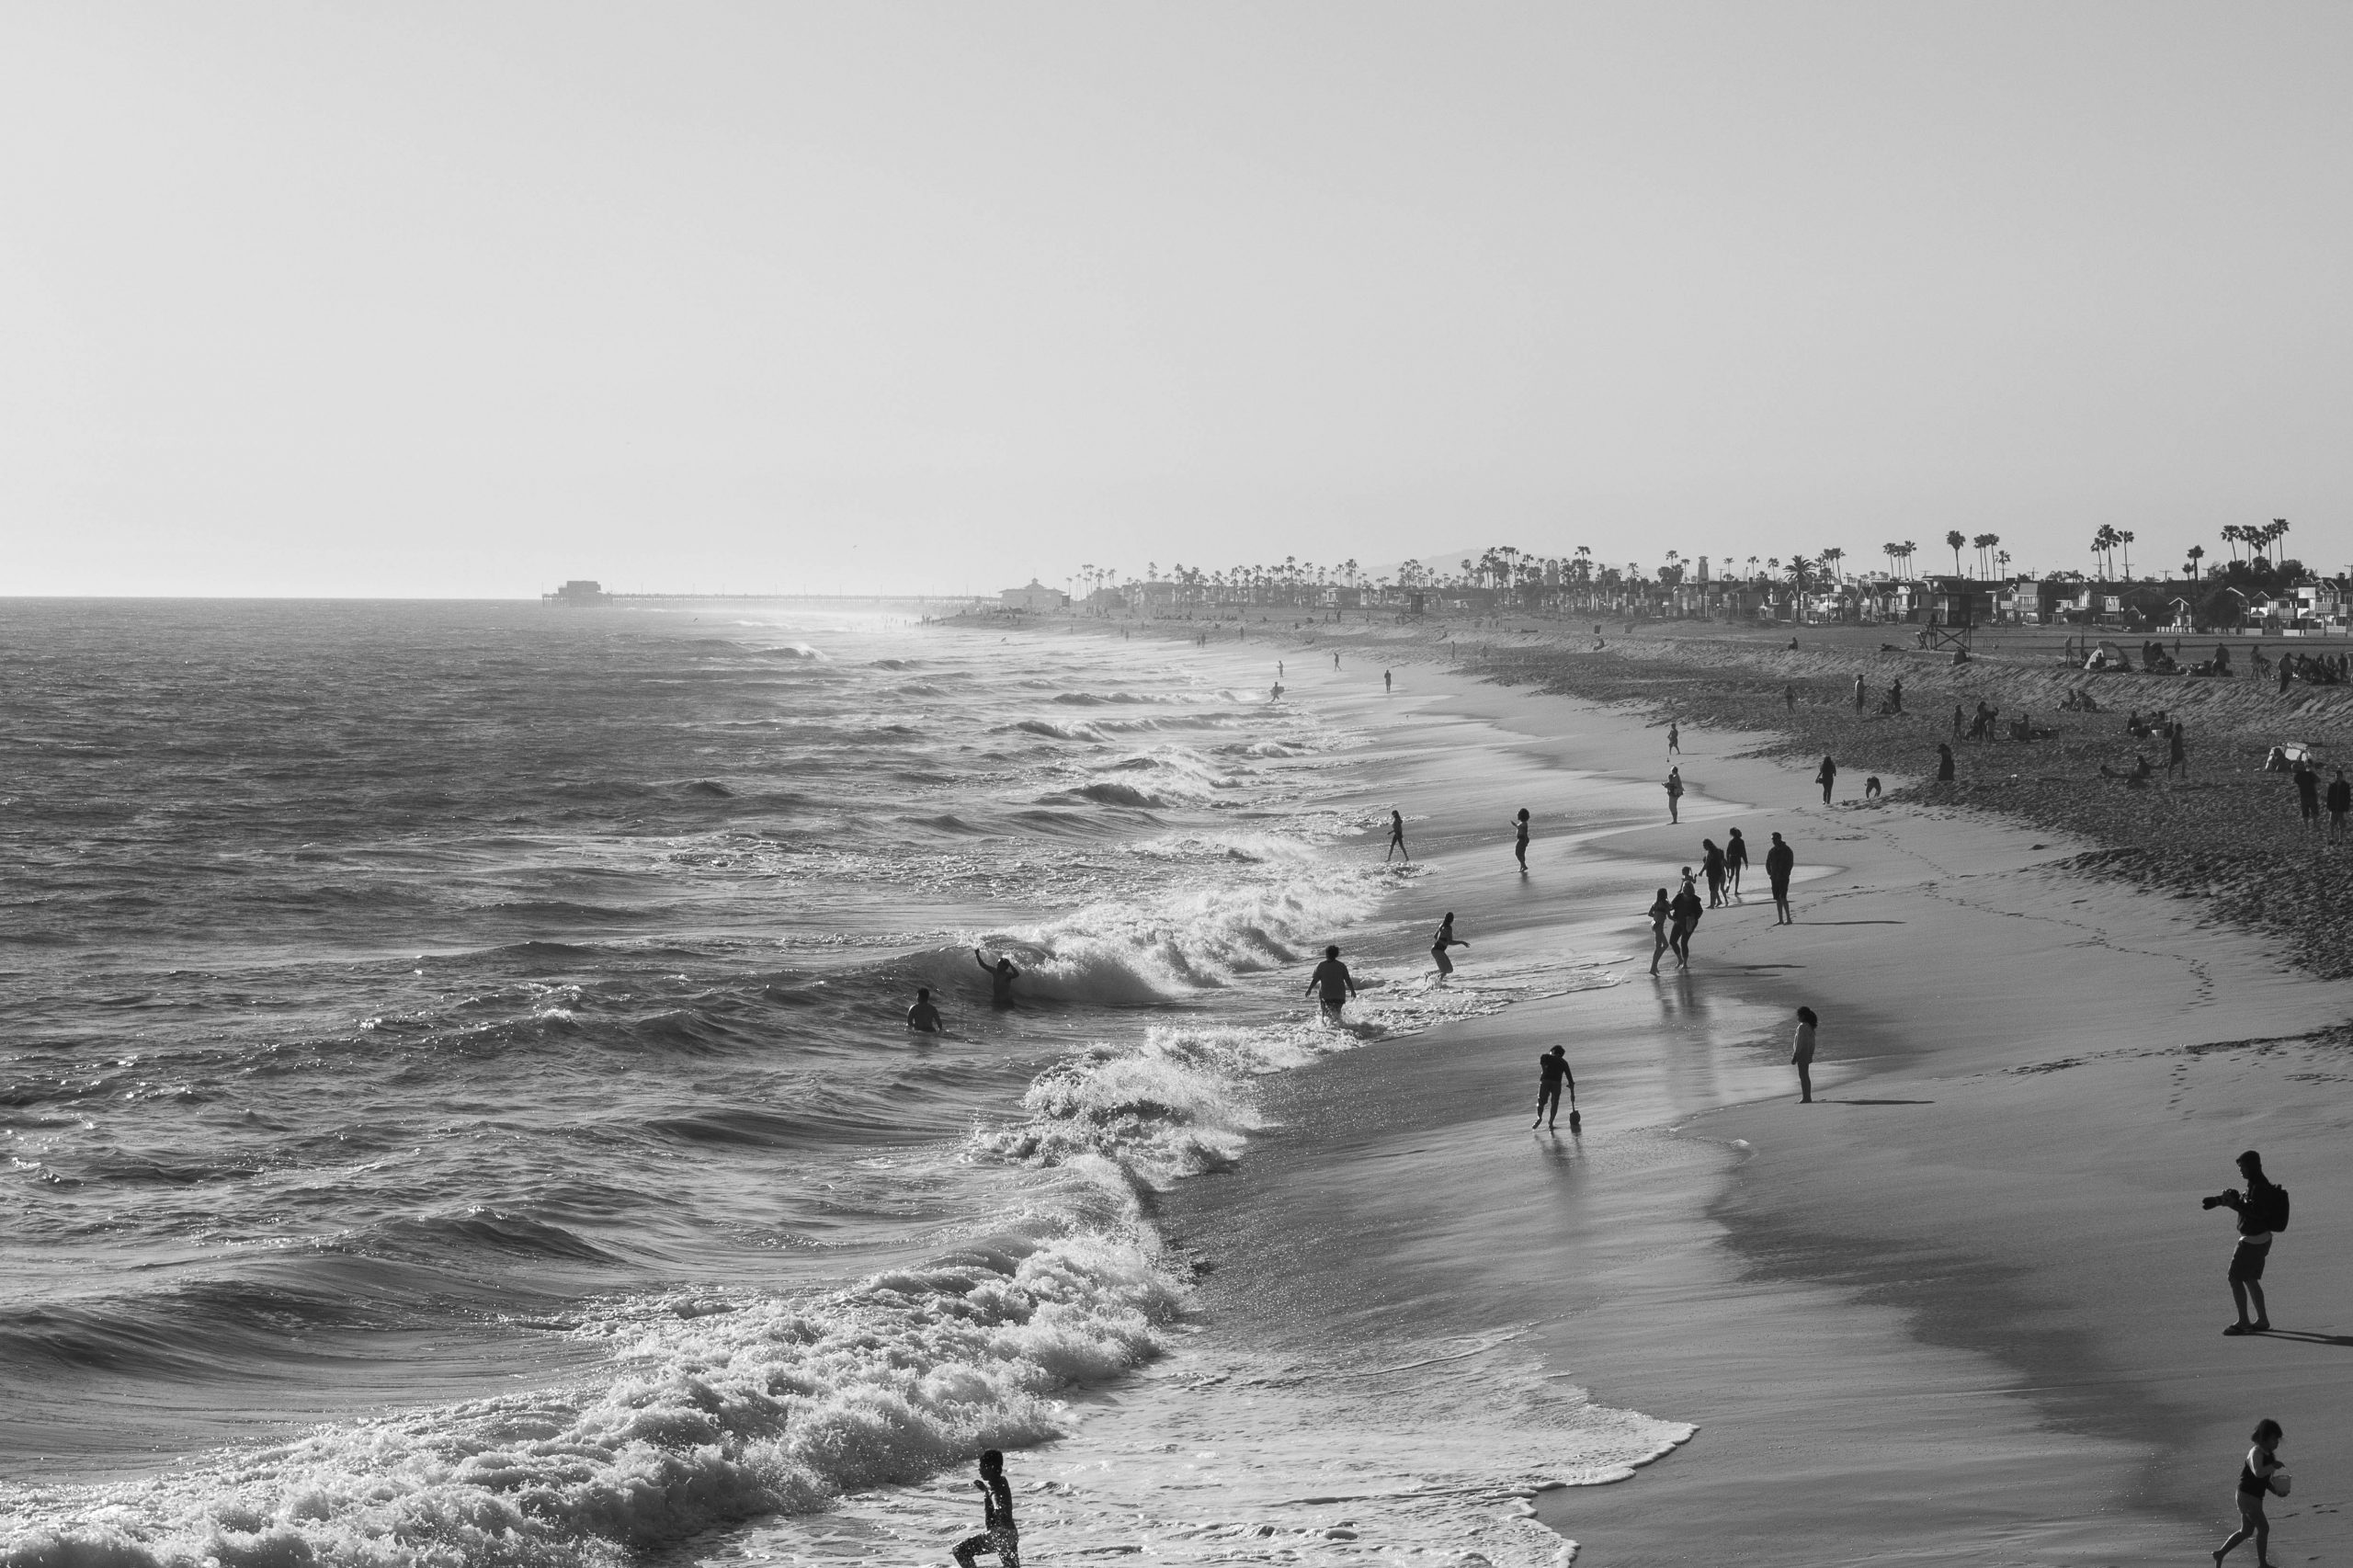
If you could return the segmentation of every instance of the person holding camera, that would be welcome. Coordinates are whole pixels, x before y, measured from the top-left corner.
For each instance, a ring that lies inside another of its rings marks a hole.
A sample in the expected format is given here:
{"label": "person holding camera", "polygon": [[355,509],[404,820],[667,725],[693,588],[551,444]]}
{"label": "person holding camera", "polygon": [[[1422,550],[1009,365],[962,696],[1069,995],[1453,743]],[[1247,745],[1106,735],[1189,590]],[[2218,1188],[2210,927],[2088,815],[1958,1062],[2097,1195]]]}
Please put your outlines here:
{"label": "person holding camera", "polygon": [[[2261,1280],[2275,1233],[2287,1227],[2290,1203],[2286,1190],[2269,1180],[2263,1170],[2259,1153],[2250,1150],[2238,1156],[2236,1164],[2246,1185],[2244,1192],[2235,1188],[2204,1199],[2201,1205],[2206,1210],[2225,1205],[2238,1213],[2237,1240],[2227,1275],[2237,1310],[2238,1320],[2222,1331],[2228,1336],[2267,1332],[2270,1327]],[[2250,1296],[2255,1309],[2252,1320],[2248,1312]]]}

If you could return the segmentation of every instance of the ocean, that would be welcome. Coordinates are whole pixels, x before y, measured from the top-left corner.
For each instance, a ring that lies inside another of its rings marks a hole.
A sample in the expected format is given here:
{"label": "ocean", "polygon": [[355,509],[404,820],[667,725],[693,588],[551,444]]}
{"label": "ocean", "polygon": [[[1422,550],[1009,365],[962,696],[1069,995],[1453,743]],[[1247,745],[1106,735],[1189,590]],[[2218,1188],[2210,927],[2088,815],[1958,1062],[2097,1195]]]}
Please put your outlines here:
{"label": "ocean", "polygon": [[[0,1293],[0,1563],[244,1565],[932,1561],[975,1525],[969,1464],[983,1446],[1009,1449],[1031,1555],[1316,1562],[1381,1550],[1500,1564],[1553,1562],[1565,1545],[1529,1517],[1536,1486],[1621,1478],[1690,1428],[1588,1403],[1570,1385],[1494,1381],[1482,1342],[1334,1346],[1325,1376],[1300,1378],[1241,1312],[1207,1312],[1196,1284],[1220,1262],[1163,1234],[1167,1196],[1246,1163],[1270,1078],[1519,1001],[1608,984],[1598,958],[1536,957],[1456,988],[1432,988],[1403,903],[1419,872],[1386,864],[1377,737],[1304,701],[1275,700],[1239,653],[1154,641],[926,625],[911,610],[829,613],[785,604],[562,610],[510,604],[17,601],[1,609],[0,1110],[6,1287]],[[1347,942],[1364,997],[1336,1028],[1300,992],[1325,941]],[[1020,966],[1016,1009],[994,1011],[975,948]],[[932,988],[949,1029],[917,1036],[903,1021],[917,986]]]}

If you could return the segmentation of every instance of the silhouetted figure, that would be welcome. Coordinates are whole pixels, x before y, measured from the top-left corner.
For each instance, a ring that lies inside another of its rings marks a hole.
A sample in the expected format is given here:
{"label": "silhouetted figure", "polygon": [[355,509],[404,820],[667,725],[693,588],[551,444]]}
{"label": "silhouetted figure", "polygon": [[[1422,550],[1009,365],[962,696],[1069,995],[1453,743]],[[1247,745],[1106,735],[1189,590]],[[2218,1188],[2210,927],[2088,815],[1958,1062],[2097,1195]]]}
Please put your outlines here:
{"label": "silhouetted figure", "polygon": [[1897,714],[1903,714],[1903,684],[1899,676],[1891,682],[1889,699],[1893,711]]}
{"label": "silhouetted figure", "polygon": [[1434,936],[1431,952],[1438,972],[1438,979],[1440,983],[1454,971],[1447,950],[1450,946],[1461,946],[1467,949],[1470,944],[1455,936],[1453,926],[1455,916],[1451,911],[1445,915],[1439,928]]}
{"label": "silhouetted figure", "polygon": [[1516,833],[1514,850],[1520,872],[1525,875],[1527,869],[1527,854],[1529,838],[1530,813],[1528,809],[1522,808],[1518,811],[1514,823]]}
{"label": "silhouetted figure", "polygon": [[1335,945],[1326,947],[1324,959],[1313,972],[1306,987],[1307,992],[1320,992],[1322,1010],[1336,1021],[1339,1019],[1346,1002],[1357,994],[1348,969],[1339,959],[1340,949]]}
{"label": "silhouetted figure", "polygon": [[1392,676],[1390,670],[1385,669],[1383,674],[1384,688],[1385,694],[1391,692],[1393,688]]}
{"label": "silhouetted figure", "polygon": [[1859,713],[1862,713],[1865,706],[1865,681],[1862,674],[1858,672],[1854,683],[1854,709]]}
{"label": "silhouetted figure", "polygon": [[2185,780],[2187,776],[2185,725],[2177,719],[2167,726],[2167,745],[2168,758],[2165,776],[2170,780],[2177,770]]}
{"label": "silhouetted figure", "polygon": [[993,966],[980,949],[976,948],[974,953],[981,969],[990,976],[992,984],[992,1006],[1000,1009],[1011,1009],[1016,1006],[1012,985],[1021,973],[1008,958],[1000,958]]}
{"label": "silhouetted figure", "polygon": [[1777,911],[1777,924],[1793,923],[1789,899],[1789,885],[1794,864],[1794,853],[1779,832],[1774,832],[1765,859],[1765,865]]}
{"label": "silhouetted figure", "polygon": [[1685,790],[1679,773],[1679,767],[1672,767],[1664,785],[1669,802],[1671,823],[1679,823],[1679,801]]}
{"label": "silhouetted figure", "polygon": [[1823,792],[1823,801],[1825,805],[1831,803],[1834,785],[1838,769],[1834,758],[1825,754],[1817,774],[1815,781],[1821,785]]}
{"label": "silhouetted figure", "polygon": [[1336,671],[1341,667],[1341,658],[1338,653],[1335,652],[1333,655],[1333,665]]}
{"label": "silhouetted figure", "polygon": [[1680,738],[1679,724],[1671,721],[1667,740],[1667,750],[1670,756],[1680,755]]}
{"label": "silhouetted figure", "polygon": [[[1955,780],[1955,760],[1949,743],[1940,743],[1938,746],[1938,781],[1948,784]],[[1956,708],[1956,731],[1958,727],[1960,710]]]}
{"label": "silhouetted figure", "polygon": [[[1796,700],[1793,684],[1785,686],[1784,692],[1785,710],[1793,713]],[[1790,645],[1793,649],[1795,645],[1794,640]]]}
{"label": "silhouetted figure", "polygon": [[2298,793],[2300,814],[2306,833],[2319,831],[2320,780],[2308,758],[2297,760],[2292,777]]}
{"label": "silhouetted figure", "polygon": [[919,988],[915,1001],[907,1012],[906,1027],[918,1032],[932,1033],[940,1032],[944,1026],[942,1017],[938,1008],[931,1001],[929,988]]}
{"label": "silhouetted figure", "polygon": [[1957,703],[1953,710],[1951,723],[1951,738],[1956,741],[1963,738],[1965,728],[1964,710]]}
{"label": "silhouetted figure", "polygon": [[1406,846],[1401,812],[1392,811],[1392,834],[1388,850],[1384,855],[1384,864],[1388,863],[1392,855],[1403,854],[1406,862],[1410,865],[1410,852]]}
{"label": "silhouetted figure", "polygon": [[1695,885],[1687,868],[1684,873],[1684,882],[1671,904],[1671,930],[1670,944],[1678,958],[1678,968],[1688,968],[1690,941],[1703,913],[1703,906],[1697,893]]}
{"label": "silhouetted figure", "polygon": [[1709,886],[1708,907],[1720,907],[1726,902],[1723,895],[1727,872],[1724,853],[1711,839],[1703,839],[1702,873]]}
{"label": "silhouetted figure", "polygon": [[[2237,1239],[2227,1275],[2238,1313],[2238,1321],[2222,1330],[2227,1336],[2266,1332],[2270,1326],[2261,1281],[2275,1233],[2287,1227],[2289,1206],[2287,1192],[2270,1181],[2263,1171],[2259,1153],[2252,1149],[2239,1155],[2236,1164],[2246,1186],[2244,1191],[2235,1187],[2202,1200],[2202,1208],[2229,1207],[2238,1214]],[[2255,1311],[2252,1320],[2248,1313],[2250,1297]]]}
{"label": "silhouetted figure", "polygon": [[2218,1568],[2232,1551],[2251,1537],[2256,1544],[2258,1568],[2268,1568],[2268,1520],[2264,1506],[2268,1495],[2287,1494],[2287,1477],[2276,1451],[2285,1434],[2278,1421],[2267,1417],[2260,1421],[2250,1435],[2251,1445],[2234,1491],[2242,1525],[2211,1555]]}
{"label": "silhouetted figure", "polygon": [[972,1484],[983,1494],[984,1530],[961,1542],[952,1551],[959,1568],[974,1568],[974,1555],[993,1551],[1004,1568],[1019,1568],[1018,1534],[1014,1517],[1009,1485],[1005,1478],[1003,1455],[994,1449],[983,1451],[979,1460],[980,1477]]}
{"label": "silhouetted figure", "polygon": [[2278,664],[2277,685],[2277,694],[2285,697],[2293,673],[2292,661],[2290,657],[2283,655]]}
{"label": "silhouetted figure", "polygon": [[1812,1103],[1810,1068],[1814,1056],[1818,1018],[1811,1007],[1802,1006],[1797,1009],[1797,1022],[1790,1062],[1796,1069],[1801,1086],[1801,1103]]}
{"label": "silhouetted figure", "polygon": [[2345,839],[2347,814],[2353,808],[2353,783],[2347,783],[2343,767],[2336,769],[2334,779],[2327,787],[2325,799],[2329,816],[2329,837],[2331,842],[2341,842]]}
{"label": "silhouetted figure", "polygon": [[1542,1126],[1557,1122],[1560,1099],[1565,1082],[1572,1105],[1572,1131],[1577,1131],[1579,1118],[1574,1108],[1574,1081],[1565,1059],[1565,1047],[1556,1045],[1540,1057],[1540,1083],[1536,1125]]}
{"label": "silhouetted figure", "polygon": [[1725,865],[1731,892],[1735,898],[1739,895],[1742,875],[1749,860],[1748,847],[1740,828],[1730,829],[1728,842],[1725,847]]}
{"label": "silhouetted figure", "polygon": [[1650,969],[1651,974],[1656,975],[1660,958],[1668,949],[1670,938],[1667,922],[1671,918],[1673,904],[1666,889],[1658,889],[1655,900],[1647,912],[1654,934],[1654,949]]}
{"label": "silhouetted figure", "polygon": [[1883,790],[1881,782],[1877,775],[1868,775],[1865,781],[1864,797],[1866,801],[1881,799]]}

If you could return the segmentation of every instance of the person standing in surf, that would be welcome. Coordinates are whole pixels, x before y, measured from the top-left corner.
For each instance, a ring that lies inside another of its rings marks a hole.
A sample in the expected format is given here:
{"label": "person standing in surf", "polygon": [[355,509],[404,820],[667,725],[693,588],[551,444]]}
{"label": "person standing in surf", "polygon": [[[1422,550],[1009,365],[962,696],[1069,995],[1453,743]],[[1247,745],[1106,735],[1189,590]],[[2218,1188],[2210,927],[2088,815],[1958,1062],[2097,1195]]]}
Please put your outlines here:
{"label": "person standing in surf", "polygon": [[1703,839],[1702,871],[1709,887],[1708,907],[1722,907],[1726,902],[1724,891],[1728,871],[1724,851],[1711,839]]}
{"label": "person standing in surf", "polygon": [[1728,842],[1725,847],[1725,866],[1732,895],[1736,899],[1740,894],[1742,875],[1749,859],[1748,847],[1740,828],[1730,829]]}
{"label": "person standing in surf", "polygon": [[1794,921],[1789,900],[1789,888],[1794,864],[1793,850],[1787,845],[1779,832],[1774,832],[1765,859],[1765,866],[1777,912],[1777,924],[1790,924]]}
{"label": "person standing in surf", "polygon": [[1678,968],[1688,968],[1690,941],[1703,913],[1703,907],[1698,896],[1695,884],[1687,867],[1681,888],[1672,903],[1670,944],[1678,958]]}
{"label": "person standing in surf", "polygon": [[926,987],[919,987],[916,999],[906,1014],[906,1026],[916,1032],[931,1033],[942,1032],[944,1026],[941,1015],[930,999],[930,990]]}
{"label": "person standing in surf", "polygon": [[1518,811],[1514,823],[1516,836],[1514,850],[1520,872],[1524,875],[1527,871],[1527,854],[1529,838],[1530,813],[1527,808],[1522,808]]}
{"label": "person standing in surf", "polygon": [[1667,923],[1672,912],[1672,902],[1665,888],[1658,889],[1655,900],[1647,912],[1654,934],[1654,949],[1650,969],[1651,975],[1657,975],[1660,957],[1667,950],[1670,939]]}
{"label": "person standing in surf", "polygon": [[1540,1091],[1536,1128],[1556,1123],[1563,1083],[1567,1086],[1572,1110],[1572,1130],[1576,1131],[1576,1121],[1574,1076],[1565,1060],[1565,1047],[1555,1044],[1550,1051],[1540,1056]]}
{"label": "person standing in surf", "polygon": [[1013,1009],[1016,1006],[1012,986],[1021,973],[1008,958],[1000,958],[993,967],[981,949],[975,948],[974,954],[981,969],[992,978],[992,1006],[1000,1009]]}
{"label": "person standing in surf", "polygon": [[1451,911],[1445,915],[1434,937],[1431,953],[1437,968],[1437,979],[1441,984],[1454,968],[1448,955],[1448,949],[1452,946],[1469,947],[1468,942],[1456,937],[1453,929],[1455,915]]}
{"label": "person standing in surf", "polygon": [[1383,673],[1384,689],[1385,695],[1393,689],[1392,671],[1385,669]]}
{"label": "person standing in surf", "polygon": [[1321,992],[1322,1011],[1333,1021],[1339,1021],[1345,1003],[1358,994],[1349,970],[1339,959],[1340,949],[1335,945],[1326,947],[1324,959],[1313,972],[1306,987],[1308,993]]}
{"label": "person standing in surf", "polygon": [[980,1477],[972,1484],[983,1494],[983,1531],[961,1541],[952,1551],[959,1568],[975,1568],[973,1558],[980,1553],[994,1553],[1005,1568],[1019,1568],[1018,1534],[1014,1516],[1009,1485],[1005,1476],[1002,1451],[994,1449],[983,1451],[979,1461]]}
{"label": "person standing in surf", "polygon": [[1814,1056],[1818,1017],[1810,1007],[1801,1006],[1796,1012],[1797,1023],[1790,1062],[1796,1069],[1801,1087],[1801,1103],[1812,1103],[1810,1068]]}
{"label": "person standing in surf", "polygon": [[1669,802],[1671,823],[1679,823],[1679,801],[1686,790],[1677,767],[1672,767],[1664,785]]}
{"label": "person standing in surf", "polygon": [[1384,864],[1389,863],[1391,856],[1403,853],[1406,864],[1410,864],[1410,852],[1406,846],[1402,813],[1392,809],[1392,832],[1388,852],[1384,854]]}

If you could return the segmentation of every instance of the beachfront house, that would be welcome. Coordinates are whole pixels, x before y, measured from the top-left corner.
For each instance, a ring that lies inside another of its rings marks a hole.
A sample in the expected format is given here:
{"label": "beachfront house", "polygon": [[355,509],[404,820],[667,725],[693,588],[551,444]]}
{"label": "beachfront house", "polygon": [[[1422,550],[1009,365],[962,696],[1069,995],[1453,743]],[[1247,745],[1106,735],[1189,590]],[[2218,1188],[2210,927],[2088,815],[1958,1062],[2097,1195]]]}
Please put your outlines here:
{"label": "beachfront house", "polygon": [[2306,630],[2343,630],[2347,624],[2347,604],[2343,585],[2334,581],[2321,579],[2313,582],[2298,585],[2289,590],[2295,605],[2294,617],[2296,625]]}
{"label": "beachfront house", "polygon": [[999,596],[1001,608],[1019,611],[1041,611],[1063,608],[1068,605],[1068,596],[1059,591],[1047,587],[1033,578],[1025,587],[1003,589]]}

